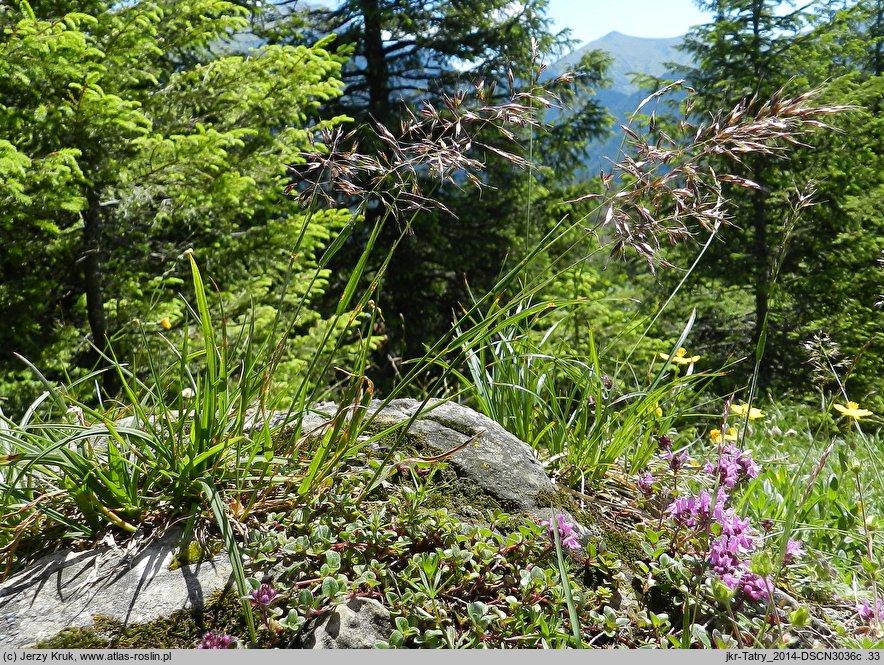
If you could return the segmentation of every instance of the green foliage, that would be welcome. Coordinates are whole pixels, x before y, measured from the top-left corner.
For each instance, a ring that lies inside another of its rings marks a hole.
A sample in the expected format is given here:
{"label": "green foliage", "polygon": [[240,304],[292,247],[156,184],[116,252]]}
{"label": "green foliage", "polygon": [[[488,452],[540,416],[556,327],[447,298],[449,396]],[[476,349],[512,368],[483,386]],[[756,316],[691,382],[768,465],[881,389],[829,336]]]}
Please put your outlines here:
{"label": "green foliage", "polygon": [[[373,493],[357,508],[350,500],[371,477],[370,467],[347,474],[328,497],[310,499],[293,513],[276,512],[266,515],[266,523],[277,525],[271,530],[257,530],[249,552],[258,564],[286,570],[274,583],[288,602],[278,623],[288,631],[299,632],[310,616],[344,601],[357,589],[380,600],[391,612],[394,629],[378,647],[459,648],[573,647],[574,631],[587,636],[598,632],[590,611],[605,594],[582,582],[581,564],[570,555],[556,556],[555,544],[547,530],[534,522],[480,507],[481,519],[470,524],[448,509],[431,507],[444,486],[440,488],[434,470],[423,480],[413,474],[396,476],[382,493]],[[589,563],[606,580],[611,572],[600,563]],[[576,618],[580,625],[568,625]],[[616,562],[605,560],[616,569]]]}
{"label": "green foliage", "polygon": [[784,268],[790,276],[781,307],[791,325],[783,327],[782,344],[793,348],[812,338],[819,331],[825,331],[840,349],[839,358],[834,360],[850,367],[845,387],[856,399],[879,411],[884,407],[884,365],[884,336],[880,324],[882,314],[879,294],[884,293],[884,270],[879,262],[884,253],[884,222],[881,212],[884,201],[884,163],[879,147],[884,139],[884,121],[881,111],[884,100],[884,81],[881,76],[866,77],[856,72],[833,81],[822,93],[826,99],[852,105],[856,109],[832,122],[838,131],[821,133],[812,139],[816,149],[797,151],[791,169],[816,183],[816,204],[794,230],[793,250]]}
{"label": "green foliage", "polygon": [[[536,133],[547,97],[536,76],[502,108],[490,92],[413,115],[392,101],[398,85],[411,94],[438,67],[436,102],[461,84],[450,63],[466,61],[495,81],[505,80],[504,62],[526,71],[537,55],[526,37],[536,35],[541,53],[554,45],[539,0],[508,14],[496,0],[452,4],[353,2],[318,14],[342,30],[342,50],[272,43],[243,56],[225,40],[248,22],[242,6],[214,0],[90,3],[69,14],[64,3],[22,3],[0,14],[0,203],[13,213],[0,221],[10,240],[1,265],[0,304],[10,312],[0,343],[36,358],[23,364],[45,391],[13,417],[0,416],[0,551],[14,565],[50,541],[136,533],[143,523],[187,519],[185,542],[208,527],[230,556],[249,643],[290,647],[312,620],[355,595],[379,598],[392,613],[395,629],[377,646],[442,647],[528,646],[781,647],[819,637],[816,608],[776,596],[774,586],[804,597],[850,596],[874,603],[882,587],[880,410],[871,401],[881,370],[871,300],[884,291],[873,264],[880,254],[879,51],[852,38],[844,26],[867,26],[879,37],[880,19],[856,9],[780,15],[765,0],[709,2],[718,18],[688,39],[699,58],[700,105],[705,112],[800,70],[799,86],[833,78],[822,95],[833,104],[854,103],[862,132],[845,120],[842,134],[816,137],[830,158],[799,150],[790,166],[759,149],[737,173],[760,181],[761,191],[737,201],[732,245],[712,247],[701,287],[738,295],[712,301],[667,298],[647,319],[621,304],[644,288],[632,264],[604,271],[583,230],[586,222],[608,243],[646,253],[692,233],[679,214],[718,230],[720,184],[735,177],[698,174],[689,149],[669,139],[645,147],[651,171],[627,160],[621,189],[604,180],[605,207],[555,202],[563,174],[603,119],[597,106],[579,121],[565,113],[550,134]],[[410,390],[436,394],[449,387],[531,445],[561,488],[554,502],[612,535],[565,553],[562,532],[488,507],[489,496],[459,508],[447,498],[445,459],[400,464],[409,423],[377,425],[371,357],[383,326],[398,336],[385,351],[418,356],[385,399]],[[766,369],[796,371],[783,358],[820,325],[861,360],[844,373],[832,346],[820,335],[811,351],[821,402],[811,413],[765,405],[768,417],[711,393],[710,356],[723,356],[719,326],[730,328],[733,354],[770,349]],[[306,212],[283,206],[281,166],[297,162],[315,133],[343,120],[317,120],[318,107],[339,95],[341,76],[350,86],[340,105],[386,122],[407,116],[414,146],[381,131],[370,139],[367,156],[318,148],[316,189],[305,189]],[[467,122],[478,119],[487,172],[466,173],[491,188],[478,200],[453,176]],[[829,202],[811,209],[808,225],[790,212],[785,190],[792,174],[814,177]],[[429,191],[462,218],[449,229],[441,208],[407,205],[428,170],[443,177]],[[555,174],[541,167],[514,182],[511,168],[524,153],[502,154],[499,145],[526,138],[525,155],[563,168]],[[316,209],[318,186],[330,183],[329,202],[355,190],[362,195],[356,215]],[[833,622],[837,631],[875,634],[877,619],[859,616]],[[584,83],[598,83],[606,62],[596,54],[584,63]],[[266,34],[285,40],[305,24],[269,22]],[[413,295],[417,289],[432,297],[439,314],[422,318]],[[28,385],[0,362],[3,391]],[[729,549],[737,561],[711,555],[737,531],[745,538]],[[280,571],[265,603],[256,573]],[[712,137],[697,150],[707,156],[735,148]],[[519,240],[525,251],[503,271],[502,258]],[[285,428],[268,414],[286,400]],[[88,320],[94,350],[76,340]],[[793,538],[800,537],[808,554],[795,561]],[[336,404],[314,407],[330,391]],[[449,159],[438,170],[426,155]],[[360,55],[341,69],[343,52]],[[110,369],[88,373],[97,359]],[[613,509],[587,510],[587,500]],[[453,330],[448,315],[462,306]]]}
{"label": "green foliage", "polygon": [[[328,280],[328,270],[313,275],[319,253],[348,219],[343,211],[308,215],[287,206],[281,196],[286,164],[296,161],[315,130],[340,122],[316,119],[319,104],[340,94],[340,62],[321,46],[268,46],[244,56],[219,53],[218,45],[247,24],[245,10],[233,4],[214,0],[182,2],[93,3],[71,14],[57,3],[18,3],[0,15],[0,129],[5,140],[0,144],[0,201],[10,214],[1,218],[6,250],[0,264],[0,304],[7,316],[0,347],[32,359],[54,378],[82,375],[99,357],[81,338],[88,328],[91,343],[106,353],[110,339],[120,357],[128,357],[141,341],[138,320],[180,324],[185,314],[176,292],[188,284],[188,265],[180,260],[183,250],[194,246],[225,300],[228,325],[241,327],[252,302],[258,307],[257,335],[265,339],[278,313],[302,308],[286,362],[293,373],[312,342],[319,317],[303,297],[309,285],[315,298]],[[30,400],[19,362],[8,356],[1,359],[2,390],[16,412]]]}

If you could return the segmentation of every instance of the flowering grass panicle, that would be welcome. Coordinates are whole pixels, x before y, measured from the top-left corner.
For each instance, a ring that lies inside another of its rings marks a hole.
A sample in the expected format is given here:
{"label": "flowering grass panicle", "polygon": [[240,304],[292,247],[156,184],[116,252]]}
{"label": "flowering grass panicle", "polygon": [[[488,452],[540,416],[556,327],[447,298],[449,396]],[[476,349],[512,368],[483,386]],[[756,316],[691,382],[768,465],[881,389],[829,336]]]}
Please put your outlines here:
{"label": "flowering grass panicle", "polygon": [[[664,248],[694,237],[701,231],[715,233],[720,226],[730,223],[723,188],[724,183],[747,189],[760,189],[761,185],[746,178],[715,170],[709,165],[711,157],[723,157],[733,164],[744,163],[747,155],[782,154],[788,144],[798,144],[800,135],[810,129],[826,127],[822,117],[848,110],[848,106],[817,106],[812,103],[813,91],[790,99],[781,92],[768,101],[749,99],[703,124],[691,123],[692,103],[688,104],[674,137],[652,126],[648,136],[641,136],[629,126],[622,126],[628,137],[629,150],[602,177],[608,200],[599,222],[613,238],[612,254],[619,256],[632,249],[653,271],[658,267],[673,267],[664,255]],[[676,81],[643,99],[628,123],[633,123],[646,104],[675,90],[686,88],[682,81]],[[623,191],[615,188],[625,178],[633,184]],[[587,194],[574,201],[600,198],[598,194]]]}
{"label": "flowering grass panicle", "polygon": [[[346,134],[339,127],[322,133],[322,147],[312,152],[302,153],[300,163],[288,165],[292,180],[284,192],[309,206],[317,197],[335,207],[341,195],[365,201],[372,197],[397,220],[405,213],[434,209],[451,213],[440,200],[424,193],[425,183],[419,175],[429,175],[434,183],[460,186],[464,180],[480,190],[487,185],[480,177],[485,168],[484,157],[491,153],[522,169],[532,165],[518,153],[516,129],[541,127],[537,114],[537,104],[546,108],[560,107],[561,101],[551,90],[536,86],[530,95],[510,89],[508,98],[495,104],[492,89],[480,82],[471,96],[462,90],[452,95],[443,95],[439,107],[425,101],[416,112],[406,109],[406,116],[395,133],[379,122],[374,123],[371,133],[379,146],[369,154],[360,152],[356,129]],[[514,147],[513,151],[505,150],[481,139],[485,130],[490,130]]]}

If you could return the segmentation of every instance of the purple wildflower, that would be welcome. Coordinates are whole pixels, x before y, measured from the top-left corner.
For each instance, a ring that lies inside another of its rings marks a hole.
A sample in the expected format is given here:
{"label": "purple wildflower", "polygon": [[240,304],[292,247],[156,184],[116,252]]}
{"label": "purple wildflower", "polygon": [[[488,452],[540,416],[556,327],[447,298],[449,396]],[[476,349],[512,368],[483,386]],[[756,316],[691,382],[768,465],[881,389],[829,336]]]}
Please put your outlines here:
{"label": "purple wildflower", "polygon": [[727,511],[723,507],[728,498],[727,494],[721,490],[717,493],[715,507],[712,506],[712,497],[708,491],[704,490],[700,492],[695,508],[696,514],[696,525],[704,529],[710,525],[712,519],[720,522],[728,516]]}
{"label": "purple wildflower", "polygon": [[741,577],[739,587],[742,592],[751,600],[756,601],[763,600],[767,600],[769,596],[768,590],[770,581],[751,572],[747,572]]}
{"label": "purple wildflower", "polygon": [[721,536],[711,544],[708,556],[708,561],[715,571],[724,579],[726,575],[733,575],[746,568],[745,556],[755,550],[754,535],[749,527],[749,520],[740,518],[731,511],[722,511],[716,518],[722,527]]}
{"label": "purple wildflower", "polygon": [[718,475],[720,480],[721,484],[728,488],[732,488],[736,485],[738,478],[738,469],[731,459],[723,456],[716,467],[710,462],[706,462],[703,468],[704,473],[711,475]]}
{"label": "purple wildflower", "polygon": [[670,451],[673,445],[673,441],[670,437],[665,435],[658,436],[658,444],[661,450]]}
{"label": "purple wildflower", "polygon": [[743,475],[749,478],[757,478],[761,471],[761,468],[753,458],[750,452],[744,451],[737,461],[742,468]]}
{"label": "purple wildflower", "polygon": [[687,451],[682,451],[681,453],[677,454],[667,450],[661,455],[664,459],[668,460],[670,469],[674,472],[679,471],[684,466],[688,459]]}
{"label": "purple wildflower", "polygon": [[739,547],[737,542],[728,538],[722,537],[712,543],[708,556],[708,560],[714,571],[724,579],[725,577],[733,574],[733,571],[737,570],[741,563]]}
{"label": "purple wildflower", "polygon": [[739,590],[748,598],[753,601],[766,600],[769,596],[768,588],[770,583],[769,579],[761,577],[754,573],[747,571],[740,571],[739,574],[729,574],[722,575],[722,580],[729,588]]}
{"label": "purple wildflower", "polygon": [[706,528],[713,520],[720,521],[729,516],[729,512],[724,509],[724,505],[728,498],[725,492],[719,491],[716,500],[715,507],[712,506],[712,497],[708,491],[702,490],[698,497],[680,497],[671,503],[667,510],[673,520],[683,525],[691,527]]}
{"label": "purple wildflower", "polygon": [[[861,620],[866,621],[870,621],[876,618],[876,610],[868,600],[863,600],[855,605],[854,609]],[[877,603],[877,617],[884,617],[884,603],[880,599]]]}
{"label": "purple wildflower", "polygon": [[751,452],[741,450],[735,446],[729,444],[722,452],[716,466],[707,461],[703,469],[705,473],[712,475],[718,475],[721,483],[728,488],[732,488],[741,480],[745,478],[756,478],[760,472],[760,468],[752,457]]}
{"label": "purple wildflower", "polygon": [[721,579],[724,584],[729,588],[733,590],[736,589],[739,584],[740,579],[740,575],[728,572],[721,575]]}
{"label": "purple wildflower", "polygon": [[279,595],[272,585],[268,584],[261,584],[258,588],[251,591],[248,595],[248,600],[253,606],[265,608],[270,606]]}
{"label": "purple wildflower", "polygon": [[[555,518],[558,525],[558,529],[563,546],[572,549],[580,549],[580,545],[577,540],[577,535],[574,529],[574,524],[566,520],[564,514],[559,514]],[[545,520],[541,522],[541,526],[546,526],[549,530],[550,537],[553,538],[552,525],[551,520]]]}
{"label": "purple wildflower", "polygon": [[652,493],[652,488],[656,480],[650,472],[646,472],[638,477],[637,484],[641,492],[647,496]]}
{"label": "purple wildflower", "polygon": [[692,497],[679,497],[672,502],[666,510],[674,521],[684,526],[692,526],[695,521],[695,509],[696,499]]}
{"label": "purple wildflower", "polygon": [[221,632],[210,631],[205,634],[197,648],[200,649],[231,649],[236,647],[236,642],[235,638],[225,633]]}
{"label": "purple wildflower", "polygon": [[787,564],[795,558],[801,557],[804,553],[804,551],[800,542],[790,539],[787,542],[786,550],[784,560]]}

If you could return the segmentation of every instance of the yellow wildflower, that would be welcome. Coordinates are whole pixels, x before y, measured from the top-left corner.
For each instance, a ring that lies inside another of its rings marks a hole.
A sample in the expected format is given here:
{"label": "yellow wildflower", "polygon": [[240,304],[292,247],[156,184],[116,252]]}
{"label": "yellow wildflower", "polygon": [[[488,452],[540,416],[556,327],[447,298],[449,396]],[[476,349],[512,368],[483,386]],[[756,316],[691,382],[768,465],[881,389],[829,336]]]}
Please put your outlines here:
{"label": "yellow wildflower", "polygon": [[751,420],[759,419],[765,417],[762,411],[754,407],[750,407],[745,404],[733,404],[730,411],[733,415],[742,416],[747,416]]}
{"label": "yellow wildflower", "polygon": [[[688,365],[696,362],[702,357],[698,355],[692,356],[688,356],[685,347],[680,347],[672,358],[672,362],[678,365]],[[669,354],[667,353],[661,352],[657,355],[663,360],[669,360]]]}
{"label": "yellow wildflower", "polygon": [[717,445],[725,441],[738,441],[738,429],[731,426],[723,436],[722,433],[719,429],[710,430],[709,435],[712,442]]}
{"label": "yellow wildflower", "polygon": [[167,330],[171,329],[172,325],[171,321],[168,317],[164,317],[159,321],[159,325],[164,329]]}
{"label": "yellow wildflower", "polygon": [[833,407],[843,416],[853,418],[856,420],[872,415],[874,413],[866,409],[859,408],[858,402],[848,401],[846,405],[836,404]]}
{"label": "yellow wildflower", "polygon": [[655,413],[658,418],[662,417],[663,416],[663,412],[662,408],[658,405],[656,406],[655,407]]}

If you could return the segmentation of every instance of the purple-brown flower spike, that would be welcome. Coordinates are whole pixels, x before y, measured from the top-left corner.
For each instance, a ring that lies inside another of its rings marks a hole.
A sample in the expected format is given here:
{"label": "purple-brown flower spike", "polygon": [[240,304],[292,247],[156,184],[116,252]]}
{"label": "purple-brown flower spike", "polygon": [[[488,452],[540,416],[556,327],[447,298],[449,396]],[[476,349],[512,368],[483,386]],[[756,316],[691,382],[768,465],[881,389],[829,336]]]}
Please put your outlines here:
{"label": "purple-brown flower spike", "polygon": [[248,595],[248,599],[251,604],[256,607],[267,608],[275,601],[279,594],[270,584],[261,584],[258,588],[251,591]]}
{"label": "purple-brown flower spike", "polygon": [[197,648],[200,649],[231,649],[236,647],[236,639],[228,634],[222,632],[210,631],[205,634]]}

